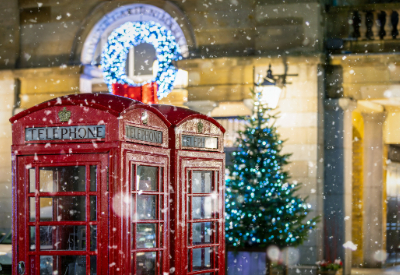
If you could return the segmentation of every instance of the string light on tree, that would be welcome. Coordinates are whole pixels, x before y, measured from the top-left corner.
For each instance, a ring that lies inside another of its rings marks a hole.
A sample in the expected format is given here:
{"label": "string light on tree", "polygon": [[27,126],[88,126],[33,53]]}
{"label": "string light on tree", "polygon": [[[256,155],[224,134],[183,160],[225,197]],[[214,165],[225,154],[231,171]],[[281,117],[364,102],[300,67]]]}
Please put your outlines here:
{"label": "string light on tree", "polygon": [[236,142],[237,151],[232,153],[232,165],[228,166],[229,175],[226,181],[226,240],[228,246],[237,248],[256,247],[267,247],[274,244],[280,248],[299,245],[306,239],[309,232],[317,223],[318,217],[307,220],[307,215],[310,211],[312,206],[295,194],[301,185],[289,184],[289,174],[282,168],[288,163],[287,159],[290,155],[281,153],[283,143],[272,123],[277,117],[270,113],[267,105],[263,105],[260,93],[253,93],[254,105],[254,115],[246,119],[246,126],[244,131],[238,132],[240,136]]}
{"label": "string light on tree", "polygon": [[[173,85],[175,81],[178,70],[174,66],[173,62],[182,58],[180,52],[180,48],[171,32],[162,26],[154,22],[128,22],[115,29],[109,36],[101,57],[101,64],[105,81],[112,93],[112,83],[126,84],[132,86],[141,86],[146,83],[157,82],[158,86],[158,98],[160,99],[166,96],[173,89]],[[153,45],[156,51],[158,67],[156,75],[152,80],[140,83],[136,83],[127,76],[125,69],[129,49],[142,43],[147,43]]]}

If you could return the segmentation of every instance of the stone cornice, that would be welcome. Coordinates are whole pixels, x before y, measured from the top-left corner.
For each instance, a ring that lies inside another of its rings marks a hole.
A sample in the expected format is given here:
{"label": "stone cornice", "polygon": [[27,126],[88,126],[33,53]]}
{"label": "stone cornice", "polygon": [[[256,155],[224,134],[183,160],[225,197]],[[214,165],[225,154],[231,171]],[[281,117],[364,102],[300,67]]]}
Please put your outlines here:
{"label": "stone cornice", "polygon": [[345,111],[350,111],[350,112],[356,109],[357,105],[357,102],[352,99],[348,98],[338,98],[336,99],[326,99],[324,103],[325,110],[330,111],[340,111],[338,110]]}

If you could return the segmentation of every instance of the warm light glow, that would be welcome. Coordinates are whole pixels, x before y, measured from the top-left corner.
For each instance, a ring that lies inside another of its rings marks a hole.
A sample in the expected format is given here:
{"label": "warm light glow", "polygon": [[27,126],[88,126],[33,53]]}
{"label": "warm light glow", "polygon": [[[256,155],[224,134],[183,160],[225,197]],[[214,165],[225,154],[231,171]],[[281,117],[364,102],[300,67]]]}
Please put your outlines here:
{"label": "warm light glow", "polygon": [[176,79],[174,83],[174,88],[181,89],[187,88],[188,84],[188,71],[183,70],[179,69],[177,74]]}
{"label": "warm light glow", "polygon": [[268,108],[274,109],[277,107],[282,89],[279,87],[275,85],[267,85],[263,86],[260,86],[256,87],[256,91],[260,93],[261,95],[260,101],[264,106],[264,104],[268,106]]}

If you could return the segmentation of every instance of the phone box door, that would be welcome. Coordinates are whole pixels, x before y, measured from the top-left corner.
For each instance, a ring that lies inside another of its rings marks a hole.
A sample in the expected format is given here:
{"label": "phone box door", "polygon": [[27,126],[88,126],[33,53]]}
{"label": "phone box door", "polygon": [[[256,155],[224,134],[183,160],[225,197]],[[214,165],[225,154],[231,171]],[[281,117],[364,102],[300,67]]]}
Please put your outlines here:
{"label": "phone box door", "polygon": [[179,165],[179,182],[183,182],[181,193],[181,200],[184,205],[182,219],[184,224],[181,228],[181,236],[188,236],[182,239],[181,253],[182,253],[182,265],[183,271],[179,274],[224,274],[224,261],[225,257],[224,234],[224,154],[218,153],[180,151],[177,156]]}
{"label": "phone box door", "polygon": [[169,207],[168,183],[169,149],[156,148],[156,151],[152,148],[145,146],[126,144],[125,158],[126,168],[125,175],[129,182],[129,189],[131,205],[130,217],[130,221],[127,225],[126,231],[131,232],[131,238],[127,240],[129,244],[130,264],[130,270],[125,274],[169,274],[169,243],[168,239],[169,229]]}
{"label": "phone box door", "polygon": [[16,188],[13,195],[14,213],[14,242],[13,249],[17,251],[16,258],[13,259],[13,275],[26,269],[24,274],[106,274],[108,267],[108,204],[107,181],[108,154],[75,154],[66,155],[17,156],[16,181]]}

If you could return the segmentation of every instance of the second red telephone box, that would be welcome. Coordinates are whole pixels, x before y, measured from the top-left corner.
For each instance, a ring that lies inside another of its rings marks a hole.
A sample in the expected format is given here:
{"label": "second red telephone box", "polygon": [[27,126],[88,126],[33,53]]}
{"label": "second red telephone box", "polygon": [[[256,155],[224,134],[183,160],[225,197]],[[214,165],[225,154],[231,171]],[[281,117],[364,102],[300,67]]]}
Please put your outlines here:
{"label": "second red telephone box", "polygon": [[171,206],[171,267],[177,274],[206,274],[221,275],[225,274],[224,192],[225,188],[224,172],[225,162],[225,155],[223,151],[223,137],[225,130],[217,121],[210,117],[187,109],[164,105],[151,105],[162,113],[171,124],[169,133],[171,153],[171,177],[172,187],[170,195],[173,202]]}

